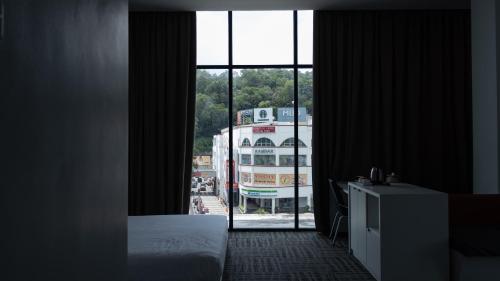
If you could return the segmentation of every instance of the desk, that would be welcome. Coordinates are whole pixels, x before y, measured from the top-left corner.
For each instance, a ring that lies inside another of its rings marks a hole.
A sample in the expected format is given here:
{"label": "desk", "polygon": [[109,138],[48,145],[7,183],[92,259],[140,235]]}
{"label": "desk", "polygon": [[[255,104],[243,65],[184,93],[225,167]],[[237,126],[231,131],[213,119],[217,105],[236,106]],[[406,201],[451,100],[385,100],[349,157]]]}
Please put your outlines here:
{"label": "desk", "polygon": [[448,198],[447,194],[414,185],[398,183],[399,184],[364,186],[357,182],[349,182],[349,246],[352,253],[368,270],[378,281],[422,281],[449,281],[448,209]]}

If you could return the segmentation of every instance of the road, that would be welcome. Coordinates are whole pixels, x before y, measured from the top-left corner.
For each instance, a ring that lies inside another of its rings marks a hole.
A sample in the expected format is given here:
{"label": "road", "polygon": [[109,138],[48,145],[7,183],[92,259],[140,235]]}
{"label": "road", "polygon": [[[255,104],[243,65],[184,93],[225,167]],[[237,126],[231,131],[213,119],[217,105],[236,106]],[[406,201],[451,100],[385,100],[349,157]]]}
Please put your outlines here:
{"label": "road", "polygon": [[[234,224],[234,228],[294,228],[294,214],[282,213],[274,214],[242,214],[237,206],[233,208]],[[224,215],[229,217],[226,206],[222,204],[216,196],[210,196],[201,196],[204,206],[209,209],[209,215]],[[313,213],[301,213],[299,216],[299,228],[314,228],[315,226]]]}

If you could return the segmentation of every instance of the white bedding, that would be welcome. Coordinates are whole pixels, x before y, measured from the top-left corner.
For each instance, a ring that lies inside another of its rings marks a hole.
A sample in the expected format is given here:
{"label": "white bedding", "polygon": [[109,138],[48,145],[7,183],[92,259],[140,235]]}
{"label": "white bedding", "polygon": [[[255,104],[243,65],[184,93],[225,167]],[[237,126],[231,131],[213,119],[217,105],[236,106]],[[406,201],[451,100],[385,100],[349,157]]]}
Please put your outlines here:
{"label": "white bedding", "polygon": [[227,221],[225,216],[200,215],[167,215],[163,216],[132,216],[128,218],[128,281],[217,281],[221,280],[225,259],[228,235],[227,228]]}

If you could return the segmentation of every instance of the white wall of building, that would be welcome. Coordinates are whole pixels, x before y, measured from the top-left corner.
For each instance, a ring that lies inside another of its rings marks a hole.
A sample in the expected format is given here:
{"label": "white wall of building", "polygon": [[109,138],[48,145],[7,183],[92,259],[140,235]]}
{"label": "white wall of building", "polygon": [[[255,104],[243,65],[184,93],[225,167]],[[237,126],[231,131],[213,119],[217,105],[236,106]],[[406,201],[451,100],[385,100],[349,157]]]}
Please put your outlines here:
{"label": "white wall of building", "polygon": [[[272,122],[238,126],[234,127],[233,134],[233,159],[235,162],[235,176],[234,180],[238,183],[238,187],[240,194],[248,198],[268,198],[281,199],[285,198],[294,199],[294,186],[293,182],[294,170],[294,166],[280,166],[280,155],[294,155],[294,147],[280,147],[286,139],[293,138],[294,134],[294,127],[291,123],[285,122]],[[299,138],[307,147],[299,147],[299,155],[306,155],[306,161],[305,166],[299,166],[300,183],[299,190],[299,197],[303,198],[300,202],[311,207],[312,203],[312,161],[311,157],[312,153],[312,122],[299,123]],[[229,159],[228,154],[229,130],[226,128],[221,131],[221,135],[214,136],[213,155],[214,168],[217,172],[217,176],[220,181],[222,187],[225,185],[227,175],[225,162]],[[255,165],[255,155],[275,155],[275,166],[265,166]],[[268,138],[274,143],[275,147],[256,147],[255,144],[259,138]],[[241,164],[240,159],[242,154],[247,154],[251,155],[251,164]],[[254,132],[254,127],[272,127],[275,132]],[[260,179],[262,176],[269,177],[268,181],[263,183],[255,182],[257,175]],[[248,147],[240,146],[245,138],[249,140],[252,146]],[[242,173],[248,173],[250,176],[248,181],[242,182]],[[223,192],[223,196],[227,201],[227,194]],[[272,179],[274,176],[274,183]]]}

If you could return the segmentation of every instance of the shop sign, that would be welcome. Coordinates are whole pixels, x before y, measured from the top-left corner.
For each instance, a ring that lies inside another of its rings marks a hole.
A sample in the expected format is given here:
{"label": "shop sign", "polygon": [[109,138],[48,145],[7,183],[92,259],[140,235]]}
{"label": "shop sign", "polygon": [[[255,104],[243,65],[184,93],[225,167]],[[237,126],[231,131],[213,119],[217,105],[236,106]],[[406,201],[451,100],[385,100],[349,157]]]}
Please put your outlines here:
{"label": "shop sign", "polygon": [[242,110],[237,112],[237,125],[244,125],[253,123],[253,109],[248,109],[246,110]]}
{"label": "shop sign", "polygon": [[274,154],[274,149],[255,149],[254,152],[255,154],[260,155],[270,155]]}
{"label": "shop sign", "polygon": [[[280,174],[279,177],[279,182],[280,186],[293,186],[295,183],[295,178],[294,174]],[[299,185],[307,185],[307,174],[299,174]]]}
{"label": "shop sign", "polygon": [[273,126],[260,126],[256,127],[253,127],[253,133],[259,134],[266,133],[275,133],[275,127]]}
{"label": "shop sign", "polygon": [[[229,189],[230,185],[229,178],[229,160],[226,160],[225,165],[225,179],[226,177],[225,188],[228,189]],[[233,189],[237,189],[238,187],[238,185],[236,177],[234,176],[235,174],[235,162],[233,159],[232,164],[233,183]]]}
{"label": "shop sign", "polygon": [[241,182],[244,183],[251,183],[251,175],[253,174],[245,172],[242,172],[240,173],[241,177]]}
{"label": "shop sign", "polygon": [[273,121],[273,109],[271,108],[256,108],[253,110],[254,114],[254,121],[255,123],[264,122],[269,122]]}
{"label": "shop sign", "polygon": [[[293,122],[294,120],[294,108],[292,107],[289,107],[285,108],[278,108],[277,114],[278,112],[277,120],[280,122]],[[307,115],[306,111],[307,112],[305,107],[299,107],[298,110],[298,121],[301,122],[305,122],[306,120]]]}
{"label": "shop sign", "polygon": [[265,185],[276,185],[276,175],[274,174],[265,174],[255,173],[254,176],[254,184]]}
{"label": "shop sign", "polygon": [[199,166],[210,166],[212,165],[211,156],[208,156],[205,155],[201,156],[193,156],[193,161]]}
{"label": "shop sign", "polygon": [[272,198],[277,197],[277,190],[273,189],[260,190],[248,189],[243,189],[243,187],[240,191],[242,195],[247,196],[253,198]]}

